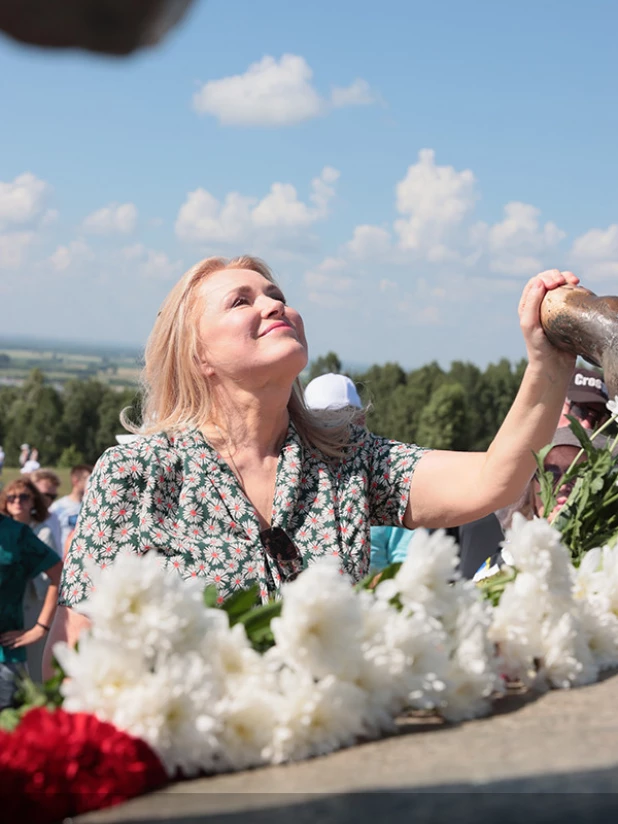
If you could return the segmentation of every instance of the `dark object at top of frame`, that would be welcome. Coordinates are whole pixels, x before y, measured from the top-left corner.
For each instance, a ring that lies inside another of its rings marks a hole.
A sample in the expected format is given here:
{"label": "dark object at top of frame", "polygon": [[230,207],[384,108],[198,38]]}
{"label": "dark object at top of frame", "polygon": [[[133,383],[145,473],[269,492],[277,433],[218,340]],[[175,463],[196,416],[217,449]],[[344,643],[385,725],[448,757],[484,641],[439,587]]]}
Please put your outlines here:
{"label": "dark object at top of frame", "polygon": [[193,0],[0,0],[0,29],[18,41],[34,45],[53,48],[78,48],[106,54],[127,55],[143,47],[156,44],[185,14]]}

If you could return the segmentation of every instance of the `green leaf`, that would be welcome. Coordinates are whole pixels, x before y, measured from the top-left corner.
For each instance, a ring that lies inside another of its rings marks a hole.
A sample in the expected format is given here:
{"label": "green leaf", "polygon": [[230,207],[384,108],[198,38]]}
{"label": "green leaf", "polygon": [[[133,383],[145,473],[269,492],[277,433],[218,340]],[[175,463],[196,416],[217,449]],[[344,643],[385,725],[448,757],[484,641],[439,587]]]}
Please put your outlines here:
{"label": "green leaf", "polygon": [[218,606],[217,602],[218,594],[216,586],[213,584],[207,586],[204,590],[203,597],[204,603],[207,608],[215,608]]}
{"label": "green leaf", "polygon": [[256,649],[262,651],[270,646],[274,645],[274,640],[271,629],[271,622],[273,618],[277,617],[281,614],[282,602],[280,601],[272,601],[258,606],[254,608],[240,617],[238,622],[243,624],[249,640]]}
{"label": "green leaf", "polygon": [[570,423],[569,425],[571,429],[576,436],[585,452],[589,458],[593,456],[596,450],[587,432],[578,419],[570,415],[566,416]]}
{"label": "green leaf", "polygon": [[220,608],[228,613],[229,621],[231,626],[238,622],[242,617],[256,606],[259,602],[259,597],[260,589],[258,584],[255,584],[250,587],[235,593],[230,596],[222,603]]}
{"label": "green leaf", "polygon": [[11,733],[18,725],[21,719],[19,711],[13,708],[6,708],[0,712],[0,729]]}

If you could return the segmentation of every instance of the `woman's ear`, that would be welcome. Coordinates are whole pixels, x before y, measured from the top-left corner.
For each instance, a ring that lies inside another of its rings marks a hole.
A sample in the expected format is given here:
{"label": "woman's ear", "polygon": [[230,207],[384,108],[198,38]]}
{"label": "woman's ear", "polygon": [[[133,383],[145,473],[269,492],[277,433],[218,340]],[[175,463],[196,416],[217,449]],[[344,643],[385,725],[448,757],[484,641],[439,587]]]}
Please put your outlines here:
{"label": "woman's ear", "polygon": [[199,362],[199,367],[200,371],[204,377],[209,378],[213,377],[215,373],[214,368],[208,364],[204,359]]}

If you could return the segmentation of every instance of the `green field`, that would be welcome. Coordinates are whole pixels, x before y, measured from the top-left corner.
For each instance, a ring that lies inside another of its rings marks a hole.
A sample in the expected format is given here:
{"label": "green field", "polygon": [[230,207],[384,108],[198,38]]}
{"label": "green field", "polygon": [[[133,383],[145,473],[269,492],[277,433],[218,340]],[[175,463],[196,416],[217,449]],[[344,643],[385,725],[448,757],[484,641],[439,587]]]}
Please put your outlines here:
{"label": "green field", "polygon": [[92,378],[119,389],[132,388],[137,384],[141,368],[140,360],[141,356],[137,349],[115,349],[102,347],[97,351],[95,346],[84,344],[81,351],[78,344],[47,343],[38,345],[34,342],[28,344],[1,340],[0,345],[0,385],[19,385],[23,383],[32,369],[40,369],[49,381],[60,386],[73,379],[83,380]]}
{"label": "green field", "polygon": [[[49,467],[58,475],[61,480],[61,486],[58,493],[58,497],[61,497],[71,492],[70,473],[70,469],[65,467],[61,468],[55,468]],[[5,466],[0,476],[0,485],[5,486],[12,481],[20,476],[20,472],[19,468],[7,467]]]}

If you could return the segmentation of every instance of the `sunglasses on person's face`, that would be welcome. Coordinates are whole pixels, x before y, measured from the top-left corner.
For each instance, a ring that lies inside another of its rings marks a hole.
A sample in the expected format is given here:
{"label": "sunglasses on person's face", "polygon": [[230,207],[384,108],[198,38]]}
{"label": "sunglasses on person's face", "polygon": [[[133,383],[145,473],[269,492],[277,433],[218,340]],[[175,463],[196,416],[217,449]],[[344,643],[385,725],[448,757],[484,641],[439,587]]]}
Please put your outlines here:
{"label": "sunglasses on person's face", "polygon": [[587,420],[594,426],[601,424],[608,416],[604,409],[592,406],[585,403],[581,403],[569,402],[569,410],[573,415],[575,417],[581,420]]}
{"label": "sunglasses on person's face", "polygon": [[[560,482],[568,469],[553,464],[544,464],[544,472],[549,472],[552,476],[554,489],[558,489],[564,485]],[[573,486],[574,480],[568,482],[568,486]],[[536,478],[538,479],[538,472]]]}
{"label": "sunglasses on person's face", "polygon": [[302,570],[302,557],[298,549],[286,533],[281,527],[274,527],[261,531],[260,538],[265,552],[275,563],[282,582],[285,583],[294,580]]}
{"label": "sunglasses on person's face", "polygon": [[7,503],[14,503],[18,502],[24,504],[28,502],[33,500],[30,494],[24,493],[8,495],[6,496]]}

